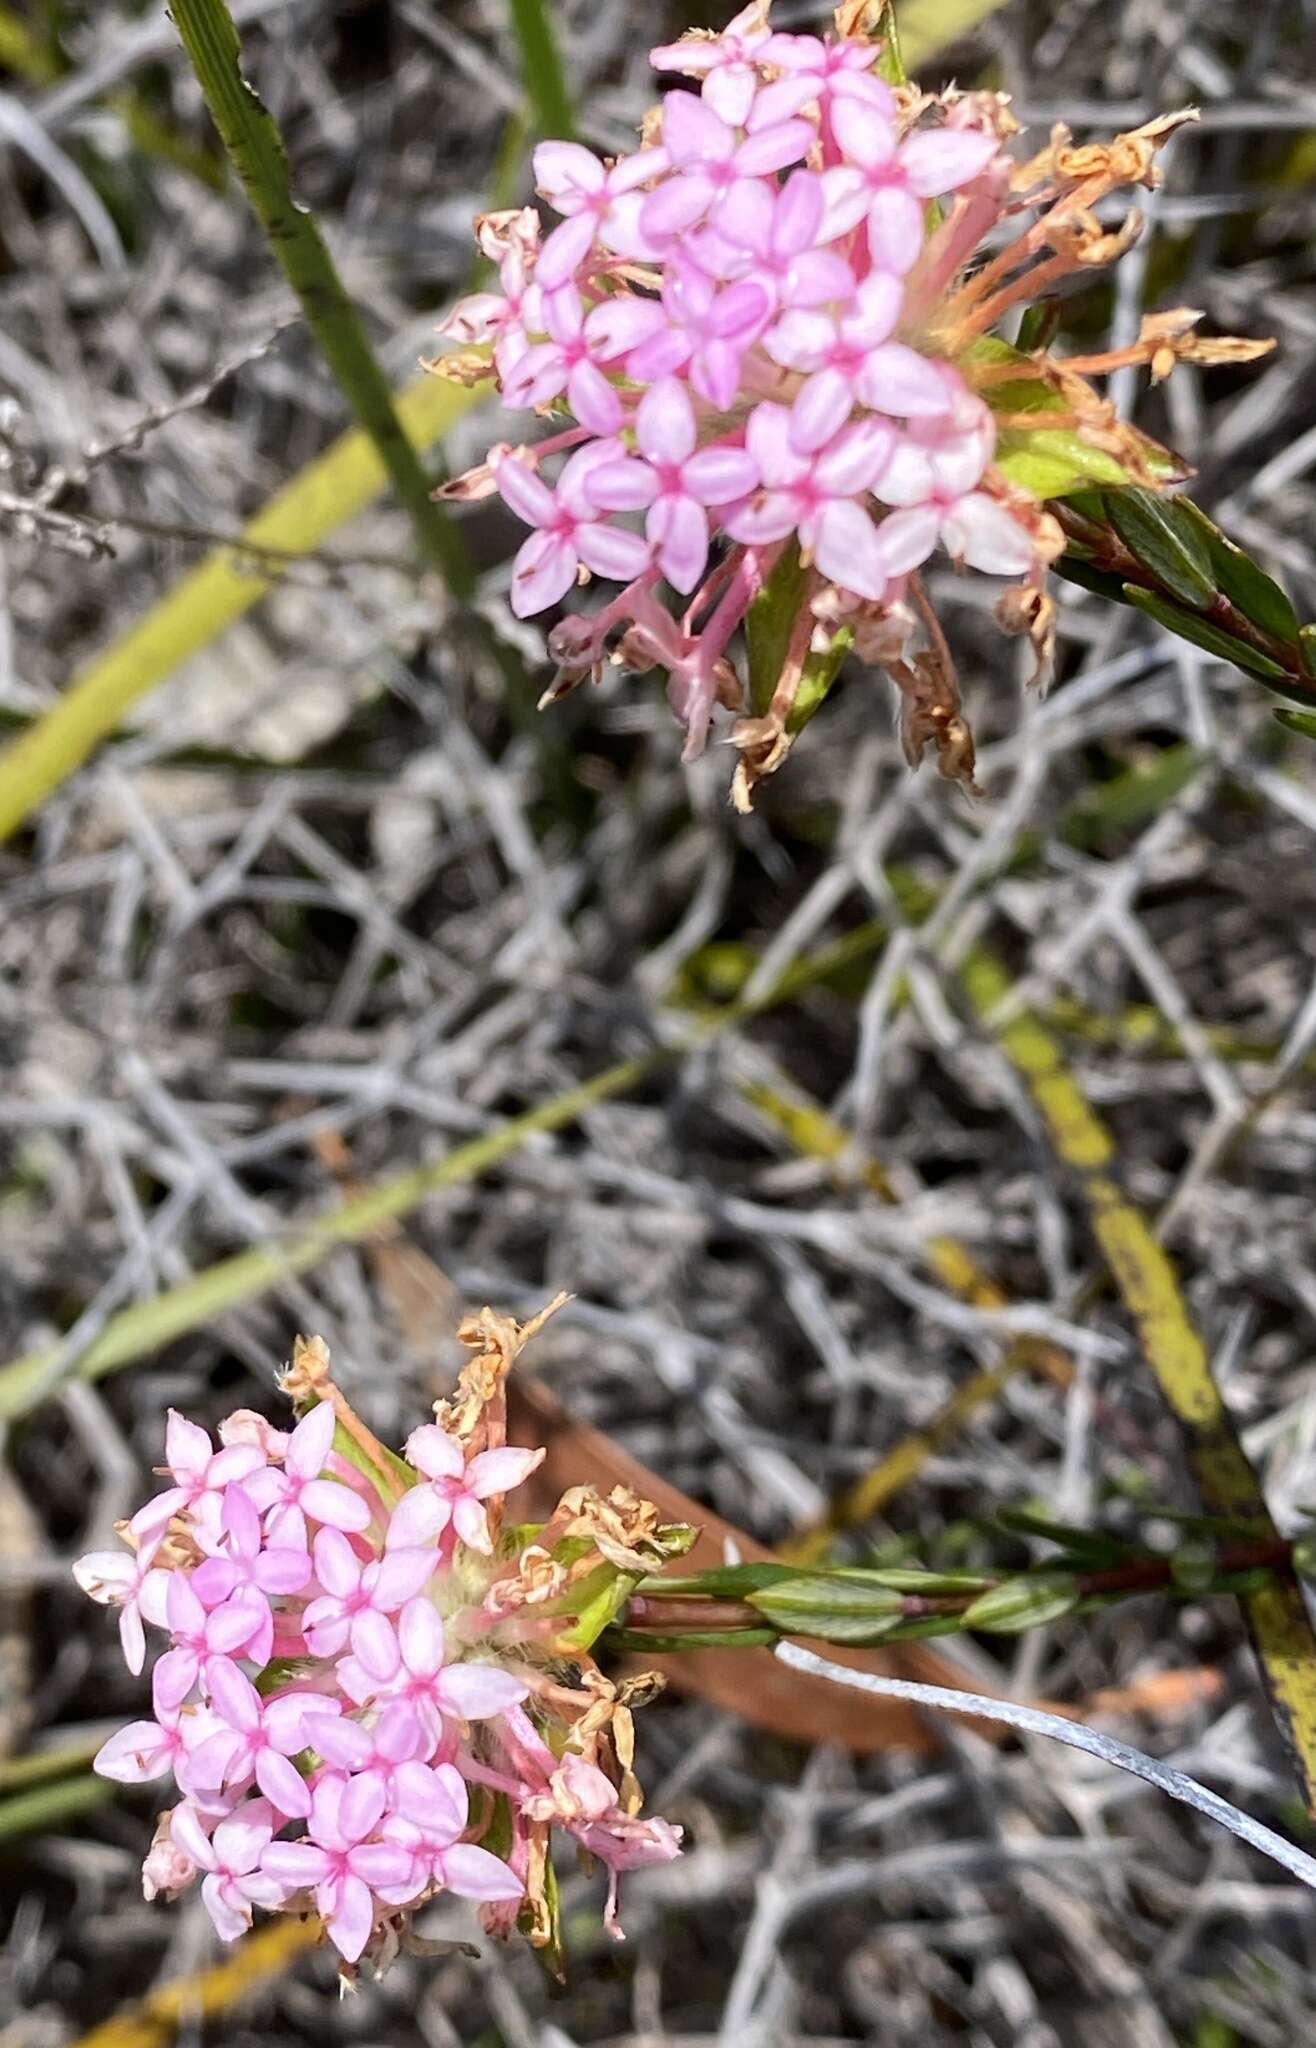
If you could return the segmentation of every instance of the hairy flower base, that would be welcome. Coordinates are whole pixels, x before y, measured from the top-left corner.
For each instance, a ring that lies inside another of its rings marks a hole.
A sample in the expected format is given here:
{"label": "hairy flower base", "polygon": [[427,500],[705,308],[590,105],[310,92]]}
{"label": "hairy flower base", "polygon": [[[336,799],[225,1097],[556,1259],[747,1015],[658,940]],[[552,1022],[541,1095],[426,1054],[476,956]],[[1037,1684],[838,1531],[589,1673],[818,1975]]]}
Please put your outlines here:
{"label": "hairy flower base", "polygon": [[73,1568],[80,1587],[100,1603],[116,1606],[129,1670],[143,1671],[148,1625],[170,1639],[152,1670],[153,1719],[133,1722],[103,1745],[94,1769],[125,1784],[172,1776],[183,1799],[161,1816],[142,1874],[146,1896],[177,1895],[200,1877],[202,1898],[222,1939],[233,1940],[250,1924],[253,1908],[319,1913],[349,1975],[363,1956],[381,1967],[406,1939],[412,1913],[443,1889],[477,1902],[488,1930],[556,1939],[546,1876],[550,1830],[563,1829],[610,1872],[606,1922],[614,1934],[617,1874],[679,1854],[679,1829],[638,1817],[629,1703],[645,1686],[614,1687],[586,1653],[608,1601],[686,1545],[690,1532],[660,1527],[652,1508],[619,1490],[608,1501],[577,1487],[542,1528],[501,1536],[504,1496],[533,1473],[545,1454],[505,1445],[504,1376],[543,1316],[523,1328],[487,1309],[459,1333],[476,1352],[451,1401],[394,1456],[373,1438],[332,1381],[321,1342],[299,1342],[284,1388],[304,1414],[287,1435],[247,1410],[222,1423],[218,1451],[205,1431],[171,1410],[165,1439],[169,1487],[120,1528],[126,1550],[88,1554]]}
{"label": "hairy flower base", "polygon": [[[1193,341],[1191,312],[1154,316],[1133,348],[1081,364],[1006,348],[1007,377],[991,329],[1066,274],[1114,260],[1141,228],[1138,214],[1107,230],[1093,209],[1119,185],[1156,183],[1155,152],[1187,115],[1167,117],[1111,144],[1075,148],[1063,128],[1033,161],[1019,165],[1004,150],[1016,127],[1002,95],[893,89],[879,74],[880,44],[867,30],[871,7],[846,0],[830,38],[772,32],[768,0],[751,0],[719,36],[700,31],[651,53],[655,69],[699,84],[667,91],[637,153],[604,164],[576,143],[545,141],[534,154],[538,190],[561,219],[545,238],[533,209],[486,216],[476,226],[502,288],[461,301],[440,330],[464,348],[430,367],[467,382],[492,373],[507,405],[577,423],[541,442],[503,448],[446,492],[464,498],[495,490],[532,531],[512,565],[511,607],[522,618],[548,611],[593,577],[624,586],[592,617],[566,618],[549,638],[560,665],[546,702],[613,662],[665,671],[690,758],[702,749],[716,704],[747,714],[752,700],[728,653],[753,601],[797,552],[807,577],[782,673],[754,681],[760,716],[739,719],[737,802],[785,755],[810,667],[844,641],[887,668],[902,694],[902,733],[911,762],[934,743],[942,770],[972,784],[973,753],[944,639],[928,616],[918,574],[935,553],[1011,584],[997,614],[1005,630],[1031,634],[1043,674],[1051,651],[1053,610],[1042,586],[1064,537],[1039,496],[1012,471],[1006,437],[1042,419],[1078,450],[1106,460],[1100,479],[1160,486],[1184,471],[1116,417],[1083,376],[1142,361],[1160,377],[1179,360],[1243,360],[1257,345]],[[680,600],[674,615],[657,597],[663,583]],[[972,269],[986,237],[1001,246]]]}

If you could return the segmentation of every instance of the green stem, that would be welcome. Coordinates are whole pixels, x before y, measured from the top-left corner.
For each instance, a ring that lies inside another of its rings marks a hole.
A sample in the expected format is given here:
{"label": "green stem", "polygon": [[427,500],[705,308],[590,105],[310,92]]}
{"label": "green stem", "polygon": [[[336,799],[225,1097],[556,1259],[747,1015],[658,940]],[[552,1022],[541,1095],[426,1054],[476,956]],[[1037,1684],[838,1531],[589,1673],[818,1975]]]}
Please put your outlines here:
{"label": "green stem", "polygon": [[430,485],[398,418],[392,394],[312,215],[293,198],[287,158],[277,126],[240,71],[240,42],[225,0],[174,0],[172,14],[210,111],[274,255],[298,299],[321,352],[358,424],[369,436],[410,518],[424,558],[439,569],[455,596],[468,597],[474,589],[475,575],[462,537],[430,495]]}

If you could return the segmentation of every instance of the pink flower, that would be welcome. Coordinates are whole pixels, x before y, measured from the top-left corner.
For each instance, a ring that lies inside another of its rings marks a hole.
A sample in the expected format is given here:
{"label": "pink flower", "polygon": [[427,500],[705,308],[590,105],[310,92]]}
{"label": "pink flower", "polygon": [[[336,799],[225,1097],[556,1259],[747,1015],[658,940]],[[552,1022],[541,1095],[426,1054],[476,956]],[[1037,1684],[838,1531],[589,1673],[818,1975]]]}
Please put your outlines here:
{"label": "pink flower", "polygon": [[666,170],[668,159],[663,149],[642,150],[606,169],[597,157],[576,143],[548,140],[535,149],[533,163],[536,188],[565,219],[544,243],[535,269],[540,289],[548,293],[569,280],[588,256],[597,238],[609,250],[635,258],[657,254],[639,229],[643,187]]}
{"label": "pink flower", "polygon": [[290,1890],[313,1890],[316,1907],[341,1955],[350,1964],[358,1959],[369,1941],[377,1913],[375,1893],[383,1888],[393,1899],[407,1886],[414,1860],[402,1845],[372,1839],[385,1811],[384,1793],[376,1780],[354,1781],[330,1773],[320,1780],[313,1794],[307,1841],[272,1841],[263,1849],[262,1870],[285,1898]]}
{"label": "pink flower", "polygon": [[311,1728],[327,1722],[332,1703],[311,1692],[288,1692],[266,1702],[231,1660],[219,1657],[211,1662],[206,1675],[212,1711],[219,1726],[192,1752],[191,1769],[194,1780],[207,1791],[247,1784],[252,1778],[275,1809],[284,1816],[304,1817],[310,1810],[310,1789],[289,1759],[311,1744]]}
{"label": "pink flower", "polygon": [[187,1511],[198,1521],[217,1520],[224,1488],[260,1469],[266,1462],[264,1451],[255,1443],[237,1443],[215,1452],[207,1432],[172,1409],[168,1413],[166,1437],[166,1465],[176,1484],[139,1509],[129,1525],[137,1536],[160,1536],[175,1515]]}
{"label": "pink flower", "polygon": [[600,519],[589,488],[592,469],[625,453],[622,443],[603,441],[584,446],[569,458],[553,490],[527,464],[509,455],[494,462],[499,492],[516,515],[539,530],[521,546],[513,566],[511,602],[517,617],[532,616],[560,600],[574,584],[581,565],[602,576],[626,582],[642,573],[649,559],[648,547],[638,536],[613,527]]}
{"label": "pink flower", "polygon": [[828,115],[833,101],[847,98],[863,106],[874,116],[889,120],[897,107],[891,90],[873,71],[881,46],[873,39],[856,41],[774,32],[759,52],[760,61],[774,67],[786,76],[767,91],[781,93],[781,102],[802,106],[815,99]]}
{"label": "pink flower", "polygon": [[172,1898],[182,1894],[197,1876],[197,1864],[172,1840],[173,1815],[181,1809],[176,1808],[160,1813],[151,1844],[142,1865],[142,1889],[145,1900],[149,1903],[162,1893]]}
{"label": "pink flower", "polygon": [[[438,324],[437,331],[448,339],[467,345],[492,341],[494,363],[504,377],[530,345],[529,334],[542,328],[541,291],[532,274],[539,247],[540,223],[532,208],[510,215],[484,217],[481,239],[485,254],[498,263],[500,291],[469,294],[458,301]],[[498,222],[498,232],[489,232],[493,222]]]}
{"label": "pink flower", "polygon": [[383,1820],[381,1832],[389,1841],[401,1847],[411,1861],[407,1876],[397,1887],[381,1887],[381,1895],[388,1903],[405,1903],[433,1885],[445,1887],[458,1896],[488,1902],[517,1900],[523,1895],[523,1885],[503,1860],[475,1844],[463,1843],[458,1839],[468,1824],[468,1797],[466,1785],[456,1768],[444,1762],[433,1769],[420,1768],[409,1783],[407,1808]]}
{"label": "pink flower", "polygon": [[627,375],[641,385],[675,372],[686,371],[692,390],[720,409],[730,406],[736,395],[745,353],[766,325],[774,303],[763,283],[748,279],[720,291],[707,273],[688,258],[676,254],[666,264],[660,301],[666,321],[632,351],[625,363]]}
{"label": "pink flower", "polygon": [[894,445],[895,434],[888,422],[870,416],[843,428],[826,446],[804,455],[792,445],[790,410],[767,402],[750,414],[746,442],[757,464],[765,488],[726,517],[727,531],[736,539],[758,546],[798,532],[802,548],[815,560],[823,575],[864,597],[880,602],[891,574],[880,551],[878,530],[857,500],[877,484]]}
{"label": "pink flower", "polygon": [[484,1501],[519,1486],[544,1460],[544,1450],[525,1450],[507,1446],[478,1454],[468,1461],[462,1445],[444,1429],[432,1424],[416,1429],[408,1439],[405,1448],[407,1460],[430,1480],[429,1488],[414,1488],[394,1512],[387,1544],[418,1539],[413,1532],[419,1523],[436,1537],[451,1523],[458,1538],[472,1549],[488,1554],[492,1545]]}
{"label": "pink flower", "polygon": [[232,1942],[250,1927],[253,1904],[269,1908],[283,1903],[287,1889],[261,1869],[261,1861],[273,1835],[273,1817],[264,1802],[256,1801],[219,1823],[209,1838],[196,1811],[190,1805],[181,1805],[172,1812],[172,1841],[205,1873],[201,1895],[221,1940]]}
{"label": "pink flower", "polygon": [[192,1576],[192,1588],[205,1607],[214,1608],[240,1589],[259,1598],[299,1592],[311,1578],[311,1563],[305,1548],[266,1547],[259,1514],[244,1486],[230,1486],[225,1493],[218,1529],[208,1534],[198,1531],[199,1546],[209,1554]]}
{"label": "pink flower", "polygon": [[420,1596],[408,1602],[397,1621],[398,1669],[382,1683],[348,1658],[338,1666],[339,1680],[348,1696],[361,1705],[376,1697],[405,1708],[424,1734],[430,1755],[443,1737],[445,1720],[471,1721],[491,1718],[520,1703],[527,1695],[527,1686],[510,1671],[477,1661],[446,1664],[445,1630],[431,1599]]}
{"label": "pink flower", "polygon": [[636,440],[644,460],[628,460],[600,467],[594,474],[590,490],[599,504],[615,510],[648,508],[646,534],[666,581],[683,594],[693,591],[705,571],[710,539],[707,506],[723,506],[748,495],[759,481],[756,465],[746,449],[723,442],[699,448],[696,417],[685,387],[672,376],[656,382],[639,403],[635,424]]}
{"label": "pink flower", "polygon": [[645,198],[638,215],[642,233],[657,243],[702,221],[712,206],[728,196],[739,181],[774,173],[800,161],[814,141],[814,130],[808,121],[789,119],[761,128],[739,141],[734,129],[705,101],[684,92],[669,93],[663,107],[663,142],[674,171]]}
{"label": "pink flower", "polygon": [[[305,1551],[307,1546],[307,1519],[348,1532],[362,1532],[370,1525],[371,1511],[367,1502],[347,1484],[322,1476],[331,1459],[335,1422],[333,1407],[327,1403],[316,1403],[290,1434],[281,1467],[268,1467],[248,1481],[243,1490],[267,1516],[266,1541],[276,1550]],[[298,1585],[266,1588],[271,1591],[297,1591]]]}
{"label": "pink flower", "polygon": [[509,406],[541,408],[564,391],[574,416],[593,433],[608,435],[617,431],[623,421],[623,405],[601,366],[616,360],[651,332],[658,309],[650,302],[628,297],[611,300],[586,314],[577,288],[570,281],[544,296],[542,318],[551,339],[529,345],[503,375],[503,394]]}
{"label": "pink flower", "polygon": [[316,1750],[328,1766],[360,1783],[368,1778],[381,1787],[388,1809],[407,1806],[412,1776],[419,1767],[416,1760],[426,1752],[426,1737],[415,1714],[406,1705],[386,1705],[372,1729],[350,1719],[307,1714],[306,1745]]}
{"label": "pink flower", "polygon": [[161,1697],[172,1706],[180,1704],[199,1681],[205,1686],[215,1661],[243,1653],[262,1666],[268,1660],[257,1652],[272,1635],[272,1619],[267,1601],[241,1590],[208,1612],[187,1576],[179,1570],[169,1574],[164,1613],[174,1642],[156,1666],[155,1680]]}
{"label": "pink flower", "polygon": [[828,224],[833,233],[846,232],[865,221],[870,255],[875,266],[903,276],[913,267],[923,244],[923,202],[957,190],[976,178],[998,152],[996,137],[967,128],[918,131],[898,142],[894,128],[855,99],[839,99],[831,111],[833,131],[845,161],[825,173]]}
{"label": "pink flower", "polygon": [[900,313],[902,290],[898,280],[886,273],[873,273],[860,285],[851,308],[835,317],[816,311],[787,311],[765,339],[766,351],[783,366],[806,374],[808,379],[792,403],[791,445],[807,453],[830,439],[858,405],[900,417],[940,415],[950,404],[941,368],[906,345],[887,340]]}
{"label": "pink flower", "polygon": [[215,1725],[214,1717],[205,1710],[186,1710],[169,1698],[157,1665],[153,1680],[153,1703],[156,1719],[133,1722],[110,1737],[96,1755],[91,1766],[98,1775],[123,1784],[146,1783],[172,1772],[184,1793],[194,1794],[193,1754]]}
{"label": "pink flower", "polygon": [[372,1676],[385,1680],[397,1669],[397,1643],[387,1618],[423,1589],[438,1562],[432,1550],[401,1548],[364,1565],[340,1530],[322,1527],[314,1540],[313,1553],[316,1577],[323,1590],[305,1609],[303,1625],[307,1646],[315,1657],[335,1656],[350,1640],[352,1653]]}
{"label": "pink flower", "polygon": [[690,36],[670,45],[656,47],[650,54],[650,64],[659,72],[674,72],[703,80],[703,97],[714,112],[734,128],[746,125],[759,83],[758,67],[770,39],[767,27],[768,0],[751,0],[717,37]]}
{"label": "pink flower", "polygon": [[764,181],[742,182],[729,193],[712,230],[698,242],[697,255],[715,277],[747,277],[770,292],[779,310],[849,301],[856,289],[855,273],[838,252],[818,245],[829,238],[824,182],[816,173],[796,170],[779,189]]}
{"label": "pink flower", "polygon": [[1026,574],[1037,562],[1032,537],[993,496],[976,489],[992,452],[994,429],[989,409],[961,387],[953,410],[942,419],[914,422],[897,442],[880,482],[880,496],[892,508],[880,526],[880,544],[893,578],[921,565],[940,541],[953,557],[984,573],[1011,576]]}
{"label": "pink flower", "polygon": [[165,1622],[165,1598],[171,1575],[151,1566],[163,1534],[163,1530],[140,1542],[136,1552],[106,1551],[87,1553],[73,1564],[72,1573],[80,1589],[99,1604],[120,1606],[119,1636],[127,1668],[135,1676],[141,1673],[145,1660],[144,1620],[161,1627]]}

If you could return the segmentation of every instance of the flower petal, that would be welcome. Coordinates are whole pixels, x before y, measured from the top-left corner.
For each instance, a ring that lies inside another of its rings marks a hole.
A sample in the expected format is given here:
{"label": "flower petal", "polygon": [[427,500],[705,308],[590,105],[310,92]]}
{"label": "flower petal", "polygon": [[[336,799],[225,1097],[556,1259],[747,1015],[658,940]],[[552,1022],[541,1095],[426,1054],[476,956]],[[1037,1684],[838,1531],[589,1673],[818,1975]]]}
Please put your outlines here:
{"label": "flower petal", "polygon": [[582,524],[576,531],[576,545],[581,559],[595,574],[622,582],[629,582],[643,573],[649,562],[649,552],[646,542],[636,534],[598,522]]}
{"label": "flower petal", "polygon": [[436,1867],[446,1886],[459,1897],[489,1901],[502,1900],[511,1901],[523,1896],[524,1885],[505,1862],[477,1845],[460,1843],[445,1850],[436,1862]]}
{"label": "flower petal", "polygon": [[998,153],[999,146],[995,137],[974,130],[942,128],[913,134],[907,137],[900,149],[900,163],[911,190],[918,198],[929,199],[955,191],[978,176]]}
{"label": "flower petal", "polygon": [[444,1709],[458,1718],[472,1720],[488,1718],[504,1712],[527,1697],[528,1688],[510,1672],[491,1665],[464,1663],[447,1667],[436,1690]]}
{"label": "flower petal", "polygon": [[872,602],[881,602],[890,576],[879,544],[878,531],[859,504],[850,498],[828,502],[815,517],[811,536],[816,566],[827,580]]}
{"label": "flower petal", "polygon": [[531,617],[558,602],[575,584],[579,557],[572,543],[560,535],[537,533],[524,543],[514,560],[511,590],[511,607],[516,617]]}

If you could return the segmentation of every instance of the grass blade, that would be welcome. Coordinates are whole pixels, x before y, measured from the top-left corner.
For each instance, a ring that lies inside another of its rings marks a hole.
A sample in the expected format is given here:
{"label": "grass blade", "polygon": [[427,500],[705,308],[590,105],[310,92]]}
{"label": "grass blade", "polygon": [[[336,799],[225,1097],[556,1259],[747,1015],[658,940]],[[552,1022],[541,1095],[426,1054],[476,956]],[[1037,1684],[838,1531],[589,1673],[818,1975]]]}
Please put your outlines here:
{"label": "grass blade", "polygon": [[293,199],[286,153],[276,124],[241,73],[239,36],[224,0],[174,0],[172,15],[219,132],[277,260],[302,307],[322,354],[360,427],[374,443],[380,460],[411,519],[423,557],[441,570],[454,594],[468,596],[474,587],[474,572],[462,537],[431,496],[430,485],[395,408],[393,396],[313,217]]}
{"label": "grass blade", "polygon": [[520,49],[522,73],[538,132],[545,137],[572,139],[575,133],[572,105],[560,53],[545,0],[510,0],[512,23]]}
{"label": "grass blade", "polygon": [[[1035,1016],[1024,1012],[993,1028],[990,1017],[1011,991],[1007,970],[983,949],[977,949],[959,970],[972,1005],[1023,1078],[1054,1149],[1077,1184],[1091,1229],[1165,1400],[1184,1432],[1192,1474],[1207,1511],[1249,1528],[1262,1540],[1278,1535],[1211,1371],[1205,1345],[1190,1316],[1174,1267],[1145,1217],[1122,1190],[1114,1141],[1066,1068],[1058,1042]],[[1309,1810],[1316,1813],[1316,1641],[1300,1587],[1290,1571],[1241,1596],[1275,1717],[1289,1751]]]}
{"label": "grass blade", "polygon": [[[131,706],[259,601],[278,577],[269,550],[279,555],[308,552],[382,491],[388,478],[376,445],[363,431],[349,430],[281,489],[243,529],[242,545],[218,549],[173,587],[158,604],[75,677],[56,705],[0,754],[0,842],[9,837],[49,794],[58,788],[117,727]],[[400,393],[395,410],[404,432],[418,449],[433,444],[481,395],[423,376]]]}
{"label": "grass blade", "polygon": [[151,1989],[141,2001],[90,2030],[74,2048],[166,2048],[184,2027],[194,2036],[202,2019],[224,2019],[240,2002],[280,1975],[299,1956],[314,1947],[321,1938],[320,1922],[313,1916],[303,1919],[280,1917],[245,1937],[222,1962],[206,1970],[189,1972]]}

